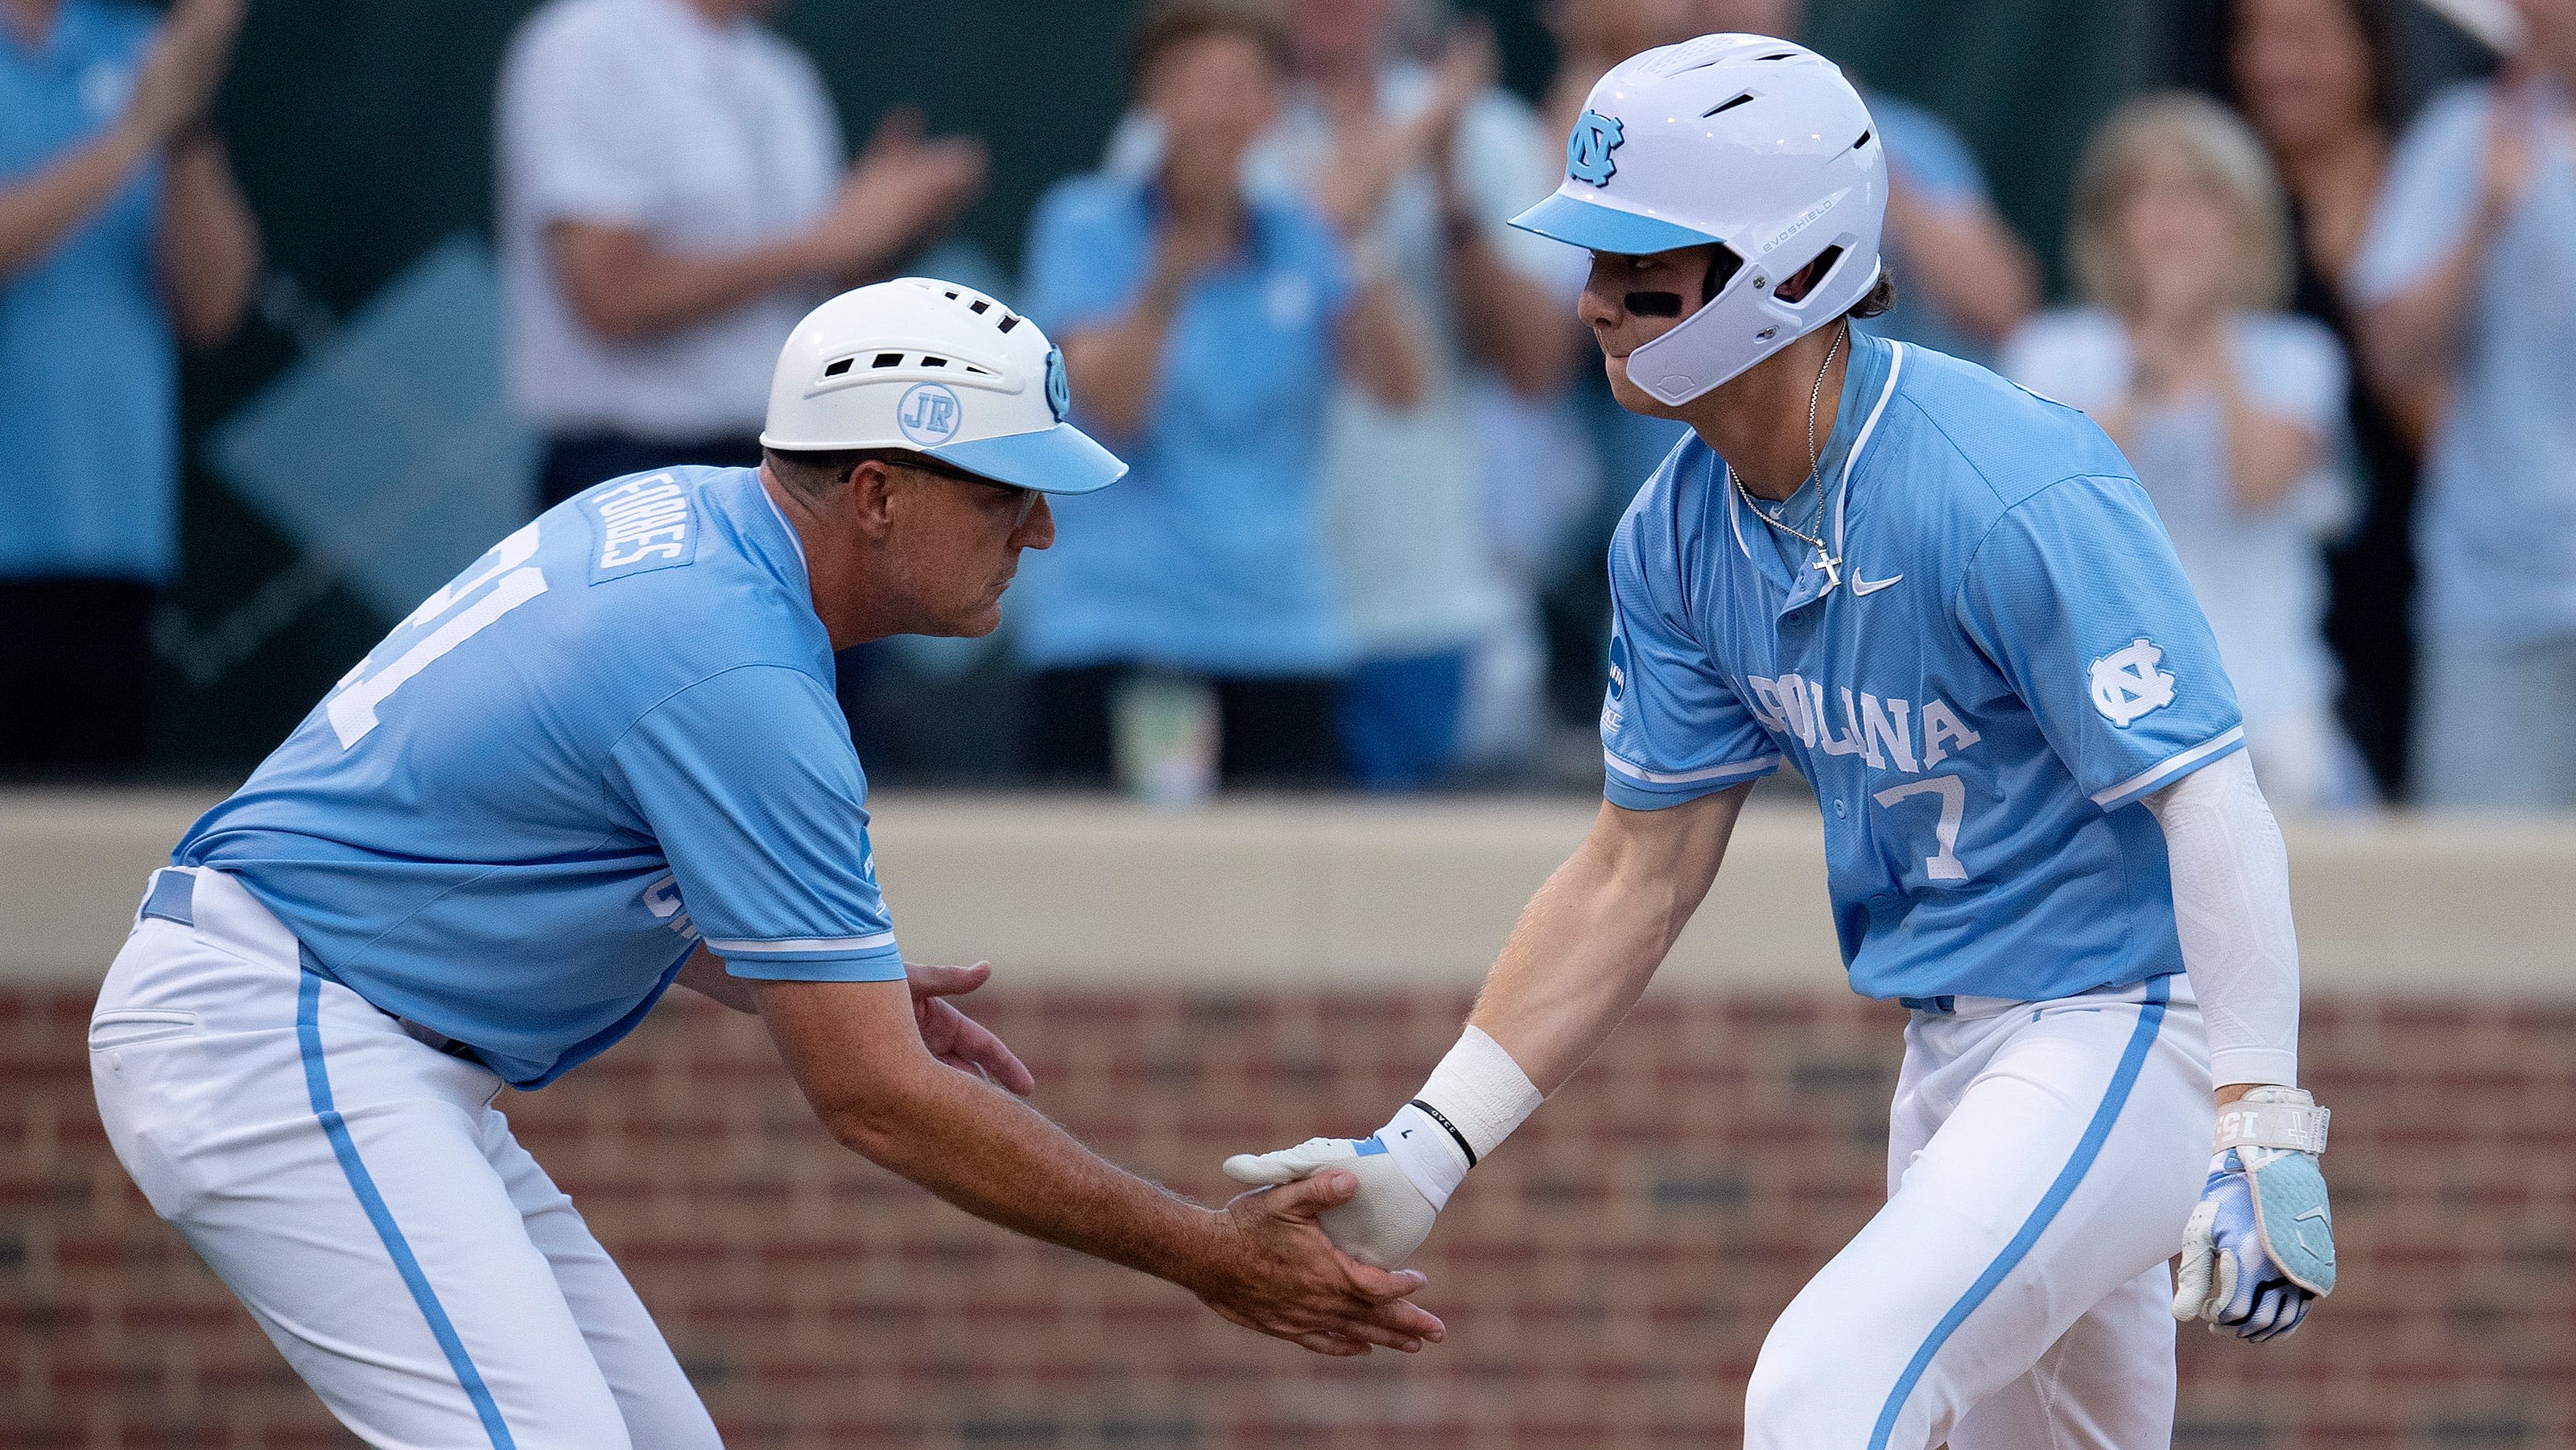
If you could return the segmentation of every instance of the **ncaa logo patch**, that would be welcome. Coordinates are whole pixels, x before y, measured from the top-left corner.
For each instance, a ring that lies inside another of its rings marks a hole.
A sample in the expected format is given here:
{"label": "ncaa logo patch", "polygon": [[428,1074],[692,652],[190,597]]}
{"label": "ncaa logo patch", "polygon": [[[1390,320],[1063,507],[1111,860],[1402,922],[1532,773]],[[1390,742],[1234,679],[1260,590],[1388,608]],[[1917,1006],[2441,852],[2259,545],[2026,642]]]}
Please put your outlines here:
{"label": "ncaa logo patch", "polygon": [[947,442],[957,434],[962,422],[962,406],[956,394],[944,384],[925,382],[916,385],[904,394],[898,405],[896,421],[908,439],[918,444],[933,445]]}
{"label": "ncaa logo patch", "polygon": [[1570,135],[1567,148],[1567,170],[1569,177],[1603,187],[1615,174],[1617,168],[1611,154],[1625,139],[1622,121],[1587,108],[1578,119]]}
{"label": "ncaa logo patch", "polygon": [[2096,711],[2122,729],[2143,716],[2173,703],[2177,677],[2157,668],[2163,652],[2142,635],[2127,647],[2092,663],[2089,670],[2090,693]]}
{"label": "ncaa logo patch", "polygon": [[1045,396],[1055,419],[1059,424],[1067,420],[1070,408],[1069,380],[1060,349],[1050,347],[1045,364]]}

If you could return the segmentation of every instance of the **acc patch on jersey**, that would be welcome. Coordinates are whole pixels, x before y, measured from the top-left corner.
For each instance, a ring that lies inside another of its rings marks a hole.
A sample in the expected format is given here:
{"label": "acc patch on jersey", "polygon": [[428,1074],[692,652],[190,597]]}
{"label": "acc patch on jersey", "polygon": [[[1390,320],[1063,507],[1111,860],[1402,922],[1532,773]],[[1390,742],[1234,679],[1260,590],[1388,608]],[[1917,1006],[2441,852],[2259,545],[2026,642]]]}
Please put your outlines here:
{"label": "acc patch on jersey", "polygon": [[2164,653],[2148,639],[2140,635],[2129,646],[2093,662],[2089,669],[2089,685],[2092,701],[2098,713],[2123,729],[2145,715],[2171,704],[2175,698],[2176,676],[2157,668]]}
{"label": "acc patch on jersey", "polygon": [[662,472],[623,479],[582,496],[580,506],[592,524],[597,545],[590,575],[592,584],[637,573],[690,563],[698,538],[693,500],[670,472]]}

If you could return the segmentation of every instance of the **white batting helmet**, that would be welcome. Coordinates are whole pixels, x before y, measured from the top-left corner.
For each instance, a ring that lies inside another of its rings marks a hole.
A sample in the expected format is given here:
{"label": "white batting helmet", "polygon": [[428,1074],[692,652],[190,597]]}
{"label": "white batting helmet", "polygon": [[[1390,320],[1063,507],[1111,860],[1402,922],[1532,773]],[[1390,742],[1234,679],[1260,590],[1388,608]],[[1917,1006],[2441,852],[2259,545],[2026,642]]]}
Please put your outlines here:
{"label": "white batting helmet", "polygon": [[[1716,242],[1736,260],[1703,307],[1628,357],[1629,379],[1665,404],[1680,405],[1739,375],[1800,336],[1829,323],[1867,296],[1878,277],[1887,185],[1883,146],[1863,101],[1835,64],[1794,43],[1756,35],[1722,33],[1644,52],[1613,68],[1592,90],[1567,145],[1567,177],[1555,193],[1512,220],[1515,226],[1598,252],[1638,256]],[[1794,304],[1775,296],[1777,284],[1832,252],[1825,274]]]}
{"label": "white batting helmet", "polygon": [[1128,471],[1124,463],[1066,420],[1071,400],[1061,356],[1035,324],[974,289],[933,279],[903,278],[846,291],[807,314],[787,341],[776,366],[761,444],[784,452],[893,448],[920,453],[966,473],[1047,493],[1078,494],[1105,487]]}

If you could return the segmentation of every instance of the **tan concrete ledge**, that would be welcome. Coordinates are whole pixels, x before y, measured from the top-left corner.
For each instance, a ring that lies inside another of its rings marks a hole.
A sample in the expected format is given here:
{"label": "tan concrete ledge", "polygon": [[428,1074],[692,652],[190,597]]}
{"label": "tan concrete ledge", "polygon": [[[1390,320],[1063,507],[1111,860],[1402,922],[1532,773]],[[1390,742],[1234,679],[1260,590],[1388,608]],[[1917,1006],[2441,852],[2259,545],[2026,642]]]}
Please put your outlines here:
{"label": "tan concrete ledge", "polygon": [[[1204,985],[1210,989],[1474,985],[1527,897],[1580,838],[1597,807],[1575,800],[1242,800],[1184,813],[1079,797],[895,794],[880,798],[874,838],[881,875],[908,953],[920,960],[992,960],[1015,981],[1069,987]],[[2303,966],[2310,992],[2576,998],[2576,824],[2396,818],[2290,830]],[[121,941],[146,875],[211,796],[148,792],[0,792],[0,978],[94,982]],[[1820,823],[1812,807],[1794,798],[1748,811],[1715,890],[1661,974],[1665,983],[1701,988],[1827,988],[1841,979],[1823,890]]]}

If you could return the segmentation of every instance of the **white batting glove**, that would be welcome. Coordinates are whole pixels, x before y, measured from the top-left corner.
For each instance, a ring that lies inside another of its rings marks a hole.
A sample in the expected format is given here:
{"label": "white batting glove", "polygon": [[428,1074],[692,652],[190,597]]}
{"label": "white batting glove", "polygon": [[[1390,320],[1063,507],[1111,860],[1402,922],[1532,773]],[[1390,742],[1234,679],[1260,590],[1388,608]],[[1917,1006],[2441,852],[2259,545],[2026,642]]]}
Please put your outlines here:
{"label": "white batting glove", "polygon": [[2202,1319],[2252,1342],[2287,1335],[2299,1326],[2311,1302],[2330,1295],[2337,1279],[2331,1213],[2317,1158],[2325,1144],[2328,1115],[2305,1091],[2281,1087],[2256,1088],[2220,1114],[2213,1161],[2201,1201],[2188,1221],[2173,1311],[2178,1320]]}
{"label": "white batting glove", "polygon": [[1430,1233],[1439,1210],[1405,1171],[1379,1135],[1362,1140],[1317,1137],[1291,1148],[1260,1154],[1238,1154],[1224,1161],[1223,1172],[1236,1182],[1252,1185],[1277,1185],[1299,1180],[1324,1167],[1345,1168],[1357,1177],[1360,1189],[1347,1204],[1325,1211],[1319,1219],[1328,1237],[1359,1263],[1390,1270],[1402,1267]]}
{"label": "white batting glove", "polygon": [[1327,1236],[1359,1262],[1389,1270],[1401,1267],[1419,1247],[1465,1174],[1537,1108],[1542,1096],[1507,1051],[1480,1029],[1469,1026],[1417,1095],[1378,1132],[1365,1139],[1315,1138],[1289,1149],[1227,1158],[1222,1170],[1235,1181],[1257,1185],[1290,1183],[1328,1165],[1354,1172],[1361,1186],[1350,1202],[1320,1215]]}

